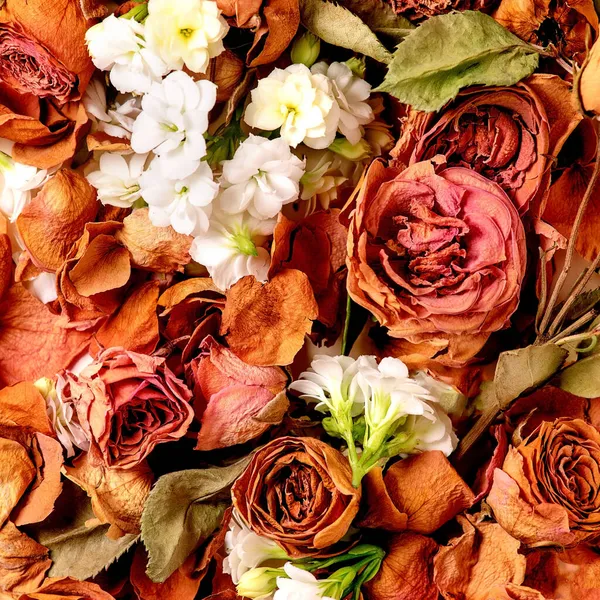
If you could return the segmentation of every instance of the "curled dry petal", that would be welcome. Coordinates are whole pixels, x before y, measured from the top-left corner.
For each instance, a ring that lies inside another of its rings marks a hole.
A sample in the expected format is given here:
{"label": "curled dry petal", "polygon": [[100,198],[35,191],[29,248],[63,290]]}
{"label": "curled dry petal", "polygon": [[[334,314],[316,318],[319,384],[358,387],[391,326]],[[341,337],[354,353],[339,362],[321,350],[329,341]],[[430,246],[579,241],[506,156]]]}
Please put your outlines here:
{"label": "curled dry petal", "polygon": [[197,450],[211,450],[244,443],[261,435],[274,425],[280,423],[288,409],[289,403],[285,393],[288,377],[280,367],[259,367],[246,364],[228,349],[219,344],[213,337],[209,335],[200,346],[202,352],[199,357],[190,363],[190,376],[197,391],[195,409],[202,425],[198,435]]}
{"label": "curled dry petal", "polygon": [[141,463],[157,444],[177,440],[185,434],[193,418],[193,413],[190,403],[192,393],[174,374],[165,363],[165,359],[146,355],[117,348],[110,348],[100,353],[95,362],[84,369],[78,377],[66,374],[67,385],[63,390],[63,395],[69,397],[75,404],[81,425],[91,438],[90,456],[92,464],[129,469]]}
{"label": "curled dry petal", "polygon": [[197,75],[198,79],[208,79],[217,85],[216,103],[226,102],[232,95],[244,75],[244,61],[239,58],[235,53],[226,48],[223,52],[211,60],[206,74]]}
{"label": "curled dry petal", "polygon": [[125,246],[131,256],[132,264],[138,268],[161,273],[167,273],[175,271],[183,271],[184,266],[190,262],[189,249],[192,241],[191,237],[175,232],[172,227],[155,227],[150,221],[148,214],[148,209],[144,208],[133,212],[123,220],[123,226],[115,235],[116,240]]}
{"label": "curled dry petal", "polygon": [[543,421],[534,432],[516,448],[510,450],[501,470],[496,470],[493,487],[487,499],[498,522],[514,535],[525,543],[532,546],[551,545],[571,546],[579,542],[596,538],[600,531],[600,519],[598,485],[600,478],[600,434],[596,428],[579,419],[560,418],[552,422]]}
{"label": "curled dry petal", "polygon": [[432,570],[433,558],[438,548],[437,543],[430,538],[421,535],[410,533],[404,533],[392,537],[386,548],[386,555],[380,569],[375,578],[366,585],[366,595],[369,600],[395,600],[399,598],[406,600],[438,600],[438,589],[433,581]]}
{"label": "curled dry petal", "polygon": [[66,600],[114,600],[113,596],[104,590],[98,585],[89,581],[80,581],[70,577],[62,578],[46,578],[39,587],[35,590],[16,596],[16,600],[59,600],[63,598]]}
{"label": "curled dry petal", "polygon": [[34,264],[41,269],[52,272],[57,270],[69,256],[75,244],[83,233],[86,223],[95,219],[99,205],[96,199],[96,192],[83,176],[64,168],[47,181],[35,198],[25,207],[17,220],[17,227]]}
{"label": "curled dry petal", "polygon": [[[454,469],[441,451],[429,451],[399,461],[390,466],[382,481],[377,473],[367,480],[366,489],[376,494],[364,494],[367,512],[359,524],[366,527],[385,528],[392,526],[394,531],[400,531],[405,517],[407,530],[425,534],[434,532],[445,523],[472,505],[474,500],[474,494]],[[382,482],[386,490],[381,490]]]}
{"label": "curled dry petal", "polygon": [[462,366],[476,355],[493,332],[508,326],[511,315],[517,307],[526,265],[525,231],[513,203],[499,186],[473,171],[462,167],[450,167],[436,174],[434,161],[417,162],[404,171],[384,167],[380,160],[370,166],[357,199],[348,242],[348,290],[352,298],[375,315],[381,324],[388,328],[390,336],[404,339],[411,344],[434,344],[436,360],[449,366]]}
{"label": "curled dry petal", "polygon": [[445,14],[454,10],[474,10],[488,12],[496,5],[498,0],[389,0],[397,13],[402,14],[413,21],[438,15]]}
{"label": "curled dry petal", "polygon": [[109,537],[116,538],[126,533],[132,533],[136,534],[140,532],[140,520],[144,504],[153,482],[153,476],[152,472],[146,463],[142,462],[130,469],[108,468],[101,465],[93,465],[88,454],[84,454],[73,461],[72,466],[65,466],[65,474],[72,481],[86,491],[91,500],[94,513],[101,523],[107,523],[111,525],[108,533]]}
{"label": "curled dry petal", "polygon": [[496,586],[511,584],[520,584],[524,581],[526,562],[525,556],[519,554],[520,542],[512,537],[498,523],[486,522],[477,523],[474,517],[458,517],[463,530],[463,535],[450,541],[449,545],[441,548],[434,559],[434,579],[443,597],[449,600],[459,599],[464,600],[489,600],[488,592]]}
{"label": "curled dry petal", "polygon": [[37,388],[31,382],[21,382],[12,386],[3,388],[0,392],[0,420],[8,424],[15,424],[22,427],[29,427],[48,436],[54,436],[54,432],[46,411],[46,403],[44,398]]}
{"label": "curled dry petal", "polygon": [[494,587],[487,594],[486,600],[547,600],[538,590],[529,587],[512,584],[507,584]]}
{"label": "curled dry petal", "polygon": [[[0,380],[6,385],[11,385],[20,381],[28,380],[32,381],[44,376],[51,377],[59,371],[66,368],[76,356],[80,354],[89,344],[90,334],[76,331],[69,331],[60,327],[60,318],[52,314],[45,305],[35,298],[19,283],[10,288],[0,304]],[[23,354],[23,348],[27,348],[27,353]]]}
{"label": "curled dry petal", "polygon": [[246,276],[228,290],[226,304],[223,312],[220,332],[225,338],[230,349],[242,360],[250,364],[262,366],[285,365],[291,364],[296,354],[303,345],[305,335],[311,331],[313,321],[318,317],[318,307],[308,277],[300,271],[293,269],[286,269],[278,273],[266,284],[259,283],[253,276]]}
{"label": "curled dry petal", "polygon": [[582,104],[584,109],[589,112],[596,114],[600,114],[600,45],[597,41],[592,47],[585,65],[581,73],[579,84],[579,91]]}
{"label": "curled dry petal", "polygon": [[291,557],[302,557],[318,555],[343,538],[357,513],[362,491],[352,486],[352,472],[347,459],[329,445],[316,439],[284,437],[276,439],[257,451],[245,471],[235,483],[232,489],[233,504],[241,516],[255,533],[276,541]]}

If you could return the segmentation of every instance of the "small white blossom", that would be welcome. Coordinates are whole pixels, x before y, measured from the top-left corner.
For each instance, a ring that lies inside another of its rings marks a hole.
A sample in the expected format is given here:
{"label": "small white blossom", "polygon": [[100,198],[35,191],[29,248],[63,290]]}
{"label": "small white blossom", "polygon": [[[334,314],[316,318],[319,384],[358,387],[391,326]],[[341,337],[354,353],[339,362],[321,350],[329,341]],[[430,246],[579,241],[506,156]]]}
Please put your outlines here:
{"label": "small white blossom", "polygon": [[275,224],[275,220],[257,220],[247,213],[232,215],[214,213],[210,221],[210,229],[205,233],[195,238],[190,249],[190,253],[193,259],[206,267],[216,286],[224,291],[244,276],[252,275],[259,281],[266,281],[270,263],[270,254],[262,245],[266,241],[266,237],[272,234]]}
{"label": "small white blossom", "polygon": [[0,194],[0,213],[4,214],[11,222],[15,221],[26,205],[31,199],[33,191],[42,186],[48,178],[48,170],[39,170],[35,167],[21,164],[16,162],[6,153],[0,151],[0,169],[2,190]]}
{"label": "small white blossom", "polygon": [[234,584],[238,584],[243,574],[267,561],[278,559],[282,561],[289,558],[283,549],[279,547],[277,543],[271,540],[257,535],[243,522],[234,509],[228,531],[225,536],[225,547],[227,555],[223,562],[223,571],[231,576]]}
{"label": "small white blossom", "polygon": [[281,135],[290,146],[295,147],[302,142],[311,148],[320,149],[325,148],[333,142],[339,122],[340,109],[333,96],[332,85],[329,79],[321,74],[313,74],[304,64],[292,64],[284,70],[276,68],[267,77],[260,80],[251,94],[251,101],[244,114],[244,121],[252,127],[268,131],[281,128]]}
{"label": "small white blossom", "polygon": [[213,201],[217,194],[219,186],[213,179],[212,171],[206,162],[200,162],[196,170],[186,177],[179,179],[171,179],[164,176],[160,167],[159,159],[154,158],[148,170],[143,173],[139,180],[141,196],[149,206],[149,217],[154,226],[161,227],[172,226],[176,232],[188,235],[198,235],[208,230]]}
{"label": "small white blossom", "polygon": [[274,600],[335,600],[332,598],[324,595],[329,584],[328,580],[318,580],[312,573],[295,566],[290,561],[283,567],[287,577],[278,577],[276,581],[277,583],[277,589],[273,597]]}
{"label": "small white blossom", "polygon": [[148,42],[162,58],[172,70],[181,70],[184,66],[196,73],[205,73],[210,59],[220,54],[224,49],[222,40],[228,32],[229,28],[216,3],[211,0],[148,0],[148,16],[145,22]]}
{"label": "small white blossom", "polygon": [[221,183],[224,189],[220,197],[220,207],[226,212],[233,214],[247,210],[255,218],[274,218],[280,210],[282,206],[297,199],[299,194],[299,181],[303,174],[304,162],[292,154],[289,147],[282,137],[271,140],[257,136],[251,135],[239,147],[231,160],[224,161]]}
{"label": "small white blossom", "polygon": [[65,450],[68,458],[73,457],[77,448],[85,452],[89,450],[90,442],[78,418],[74,403],[64,397],[63,392],[67,381],[59,373],[56,384],[48,378],[42,378],[34,383],[37,388],[46,400],[46,411],[58,439]]}
{"label": "small white blossom", "polygon": [[106,91],[103,83],[97,79],[93,79],[87,89],[83,99],[84,106],[87,112],[97,120],[97,130],[117,138],[130,139],[134,123],[141,110],[141,98],[123,94],[118,97],[112,107],[107,106]]}
{"label": "small white blossom", "polygon": [[344,405],[351,405],[351,416],[358,416],[364,411],[365,403],[365,396],[355,375],[361,370],[368,367],[376,369],[378,364],[373,356],[362,356],[357,361],[347,356],[340,356],[316,355],[312,361],[308,371],[302,372],[298,380],[289,385],[289,389],[298,392],[303,399],[317,402],[315,409],[321,412],[334,412]]}
{"label": "small white blossom", "polygon": [[363,134],[361,126],[370,123],[374,118],[373,110],[367,102],[370,95],[371,85],[363,79],[354,75],[346,63],[334,62],[329,66],[324,62],[319,62],[311,67],[311,72],[327,76],[332,83],[333,93],[339,107],[339,118],[338,129],[348,140],[352,144],[358,144]]}
{"label": "small white blossom", "polygon": [[458,443],[458,439],[453,430],[451,421],[447,414],[434,402],[429,402],[430,407],[434,410],[432,413],[427,413],[422,416],[412,417],[406,424],[404,428],[411,432],[410,440],[413,446],[411,451],[428,451],[437,450],[442,452],[448,457],[456,448]]}
{"label": "small white blossom", "polygon": [[111,205],[123,208],[129,208],[141,197],[140,186],[140,178],[143,172],[147,154],[135,154],[125,157],[119,154],[105,152],[101,155],[99,161],[99,169],[88,174],[86,179],[97,189],[98,199],[105,205]]}
{"label": "small white blossom", "polygon": [[97,68],[103,71],[110,71],[110,80],[114,87],[121,92],[134,92],[139,94],[149,92],[152,82],[159,81],[169,71],[168,67],[154,51],[148,48],[144,36],[145,31],[143,25],[134,19],[120,18],[111,15],[86,31],[86,41],[92,61]]}
{"label": "small white blossom", "polygon": [[184,72],[178,71],[170,74],[160,83],[154,83],[149,93],[145,95],[142,101],[142,111],[134,123],[131,145],[134,151],[141,154],[152,151],[160,157],[160,165],[163,175],[172,179],[182,179],[192,174],[197,168],[206,153],[206,145],[204,134],[208,127],[208,114],[216,102],[216,85],[208,80],[195,81]]}

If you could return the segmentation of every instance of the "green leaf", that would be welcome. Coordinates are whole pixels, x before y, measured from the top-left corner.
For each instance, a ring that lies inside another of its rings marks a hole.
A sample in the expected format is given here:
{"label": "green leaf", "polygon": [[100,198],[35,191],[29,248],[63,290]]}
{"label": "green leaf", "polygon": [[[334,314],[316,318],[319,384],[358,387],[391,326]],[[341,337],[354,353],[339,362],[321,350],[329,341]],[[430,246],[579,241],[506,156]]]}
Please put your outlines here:
{"label": "green leaf", "polygon": [[376,90],[390,93],[402,102],[424,111],[437,111],[457,95],[461,88],[477,84],[490,85],[512,85],[533,73],[538,64],[539,57],[537,51],[505,29],[491,17],[481,12],[465,11],[430,18],[408,35],[395,52],[384,81]]}
{"label": "green leaf", "polygon": [[391,5],[381,0],[341,0],[341,4],[356,15],[374,32],[380,36],[386,41],[388,39],[395,44],[399,43],[404,38],[416,27],[409,20],[402,16],[395,13]]}
{"label": "green leaf", "polygon": [[553,376],[562,365],[568,353],[566,350],[554,344],[547,344],[539,346],[532,345],[524,348],[500,353],[493,382],[482,388],[481,393],[477,399],[477,406],[486,409],[491,408],[495,406],[501,410],[507,409],[511,402],[526,392],[533,390]]}
{"label": "green leaf", "polygon": [[142,517],[142,539],[148,552],[147,574],[153,582],[164,582],[186,559],[196,549],[219,527],[224,512],[230,503],[229,488],[244,470],[251,458],[247,457],[229,466],[187,470],[167,474],[159,478],[146,501]]}
{"label": "green leaf", "polygon": [[360,18],[344,7],[325,0],[300,0],[301,22],[310,31],[328,43],[358,52],[386,64],[391,61],[392,55],[383,45],[372,30]]}
{"label": "green leaf", "polygon": [[595,354],[584,359],[578,361],[561,372],[558,377],[558,386],[562,389],[572,394],[586,398],[596,398],[600,397],[600,354]]}
{"label": "green leaf", "polygon": [[109,528],[109,524],[98,524],[88,527],[85,523],[95,518],[90,501],[85,492],[68,480],[63,482],[63,490],[56,504],[56,508],[48,519],[28,530],[32,537],[49,549],[53,563],[48,573],[49,577],[73,577],[77,579],[84,580],[95,576],[110,565],[135,544],[139,539],[138,535],[128,534],[114,541],[105,536]]}

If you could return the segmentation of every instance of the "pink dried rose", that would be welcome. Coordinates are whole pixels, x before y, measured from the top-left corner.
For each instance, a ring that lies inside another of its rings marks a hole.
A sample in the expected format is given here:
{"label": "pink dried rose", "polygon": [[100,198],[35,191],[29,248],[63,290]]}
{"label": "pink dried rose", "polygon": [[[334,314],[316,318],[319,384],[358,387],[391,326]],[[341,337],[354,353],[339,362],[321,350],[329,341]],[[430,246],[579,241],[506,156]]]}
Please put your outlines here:
{"label": "pink dried rose", "polygon": [[460,167],[445,168],[436,173],[436,163],[443,162],[443,156],[430,161],[419,162],[403,170],[376,161],[370,166],[357,199],[350,228],[348,247],[348,290],[354,301],[371,311],[388,330],[391,337],[404,339],[407,346],[430,346],[432,358],[448,366],[461,366],[475,357],[492,333],[508,326],[510,318],[517,307],[526,264],[525,232],[516,208],[501,187],[472,170]]}
{"label": "pink dried rose", "polygon": [[93,463],[109,467],[132,468],[139,464],[154,448],[157,444],[177,440],[185,434],[193,418],[193,412],[190,402],[192,394],[185,384],[177,378],[167,366],[164,359],[115,348],[111,348],[100,353],[95,362],[83,370],[78,378],[69,374],[63,393],[69,396],[75,404],[80,422],[91,438],[90,456]]}
{"label": "pink dried rose", "polygon": [[211,450],[244,443],[261,435],[274,425],[281,422],[289,406],[285,391],[288,379],[284,370],[278,367],[259,367],[246,364],[228,349],[220,344],[211,336],[207,336],[200,346],[201,354],[190,362],[187,368],[188,378],[195,392],[196,398],[196,412],[202,424],[199,434],[196,450]]}

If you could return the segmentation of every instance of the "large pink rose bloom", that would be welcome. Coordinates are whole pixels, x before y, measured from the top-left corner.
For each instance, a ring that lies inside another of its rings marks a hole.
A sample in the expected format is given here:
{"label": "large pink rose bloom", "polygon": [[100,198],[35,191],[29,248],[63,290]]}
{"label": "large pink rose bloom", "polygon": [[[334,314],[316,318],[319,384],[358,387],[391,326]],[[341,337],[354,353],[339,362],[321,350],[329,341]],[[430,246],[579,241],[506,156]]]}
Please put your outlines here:
{"label": "large pink rose bloom", "polygon": [[448,366],[459,366],[468,362],[481,350],[491,333],[505,327],[517,306],[526,264],[526,250],[524,229],[513,203],[498,185],[469,169],[458,167],[435,170],[435,162],[444,161],[442,156],[433,160],[417,163],[404,170],[384,166],[381,161],[374,162],[368,170],[353,213],[348,246],[348,289],[353,299],[373,313],[381,324],[389,328],[389,335],[417,346],[420,353],[425,345],[429,356]]}
{"label": "large pink rose bloom", "polygon": [[91,440],[90,454],[92,462],[110,467],[131,468],[139,464],[154,448],[157,444],[177,440],[185,434],[193,418],[193,411],[190,402],[193,393],[174,374],[166,365],[164,358],[154,357],[117,348],[111,348],[102,352],[92,364],[82,371],[79,377],[67,374],[67,384],[63,391],[75,404],[80,422]]}

